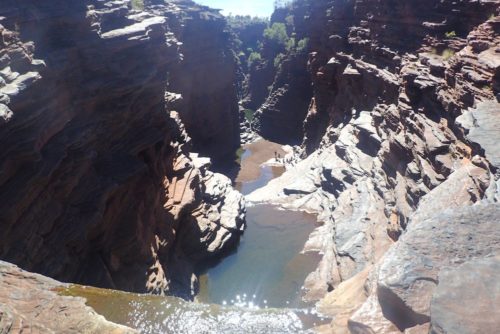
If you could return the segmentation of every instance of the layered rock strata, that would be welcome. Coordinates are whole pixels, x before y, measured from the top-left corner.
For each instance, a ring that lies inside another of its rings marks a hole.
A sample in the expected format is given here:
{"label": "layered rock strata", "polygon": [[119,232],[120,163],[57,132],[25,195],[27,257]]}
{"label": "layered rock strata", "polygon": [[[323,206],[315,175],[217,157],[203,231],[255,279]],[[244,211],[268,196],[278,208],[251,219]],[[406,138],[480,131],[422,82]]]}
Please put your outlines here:
{"label": "layered rock strata", "polygon": [[[307,16],[310,11],[311,4],[307,2],[294,2],[292,7],[277,8],[271,19],[271,23],[278,22],[285,24],[289,34],[295,46],[283,51],[281,60],[277,59],[275,53],[268,54],[268,67],[274,65],[270,82],[262,81],[259,72],[253,73],[249,76],[249,87],[258,86],[265,86],[268,90],[262,98],[253,99],[254,95],[248,96],[257,109],[253,126],[256,131],[263,136],[277,142],[296,145],[302,141],[304,133],[304,121],[313,93],[312,85],[307,66],[308,62],[309,39],[310,29]],[[270,71],[261,71],[261,75]],[[302,43],[301,47],[297,46]]]}
{"label": "layered rock strata", "polygon": [[[301,142],[303,137],[303,124],[310,102],[312,95],[312,88],[310,79],[307,69],[307,65],[308,57],[307,50],[289,54],[280,64],[270,90],[269,96],[256,112],[254,124],[251,125],[258,133],[267,138],[276,142],[297,144]],[[251,80],[255,80],[254,76]]]}
{"label": "layered rock strata", "polygon": [[[323,312],[336,318],[331,325],[323,328],[324,332],[385,333],[455,332],[448,319],[464,318],[463,331],[486,332],[498,323],[494,308],[485,311],[484,317],[495,320],[478,324],[467,310],[453,307],[442,291],[458,290],[470,277],[454,284],[444,279],[470,265],[483,269],[477,274],[489,288],[496,289],[495,283],[482,275],[499,269],[494,259],[500,253],[498,234],[498,167],[497,154],[499,106],[500,36],[499,1],[403,1],[306,1],[311,53],[308,65],[315,91],[305,121],[301,158],[288,156],[295,162],[284,175],[246,197],[250,202],[272,202],[287,207],[315,212],[324,224],[313,233],[304,250],[322,251],[324,257],[317,270],[307,279],[308,298],[322,301],[317,305]],[[487,292],[474,297],[479,307],[495,301]]]}
{"label": "layered rock strata", "polygon": [[[197,285],[193,270],[198,261],[220,254],[237,240],[244,226],[244,210],[242,197],[232,189],[228,178],[208,171],[209,160],[190,153],[192,145],[177,114],[165,108],[173,104],[189,115],[190,111],[179,103],[180,95],[166,92],[167,80],[184,65],[187,78],[193,69],[183,63],[175,28],[183,21],[185,28],[206,26],[209,32],[213,27],[212,12],[196,6],[191,2],[157,4],[143,11],[132,10],[130,1],[52,1],[3,1],[0,5],[0,220],[2,231],[0,238],[0,258],[17,264],[23,268],[65,281],[140,292],[175,293],[190,296]],[[204,66],[217,68],[219,60],[207,58]],[[227,94],[226,86],[212,85],[218,94]],[[214,117],[224,117],[229,111],[213,112]],[[212,113],[208,103],[200,112]],[[220,44],[214,44],[215,53],[219,51]],[[193,10],[185,14],[187,6]]]}
{"label": "layered rock strata", "polygon": [[170,69],[168,80],[168,90],[182,95],[183,99],[175,107],[178,111],[188,133],[193,141],[193,149],[203,155],[211,157],[214,164],[221,165],[228,160],[234,160],[236,151],[240,145],[239,114],[237,88],[238,79],[237,74],[237,59],[232,48],[232,38],[224,17],[216,10],[203,6],[196,5],[191,1],[176,1],[175,4],[176,10],[165,12],[162,5],[159,10],[167,16],[169,28],[175,33],[176,38],[180,41],[179,50],[181,54],[178,64]]}

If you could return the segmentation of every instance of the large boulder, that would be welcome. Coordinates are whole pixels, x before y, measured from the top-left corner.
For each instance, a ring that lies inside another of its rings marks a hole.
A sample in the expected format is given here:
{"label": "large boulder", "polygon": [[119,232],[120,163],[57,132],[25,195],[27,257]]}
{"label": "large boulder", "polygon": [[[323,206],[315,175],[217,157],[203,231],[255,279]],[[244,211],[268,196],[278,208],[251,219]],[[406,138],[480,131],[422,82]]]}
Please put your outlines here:
{"label": "large boulder", "polygon": [[500,291],[500,256],[496,256],[468,261],[454,268],[448,268],[441,270],[438,278],[439,282],[432,299],[430,312],[431,316],[431,334],[448,334],[495,333],[500,327]]}
{"label": "large boulder", "polygon": [[[436,321],[434,327],[448,326],[444,333],[456,333],[450,325],[451,320],[460,318],[472,328],[478,328],[477,321],[467,322],[473,318],[477,311],[472,305],[470,307],[450,306],[453,302],[458,302],[458,296],[471,299],[469,292],[462,292],[465,282],[471,281],[473,277],[456,275],[453,279],[452,273],[461,273],[473,265],[463,265],[469,261],[477,261],[479,270],[471,274],[477,280],[484,280],[482,287],[477,291],[478,307],[490,300],[494,301],[498,292],[498,284],[490,281],[488,274],[498,270],[498,263],[486,268],[480,265],[484,258],[500,255],[500,231],[499,226],[500,204],[478,204],[470,206],[453,208],[426,218],[412,220],[406,232],[384,257],[377,271],[376,290],[376,300],[371,299],[382,311],[375,314],[366,307],[359,309],[350,320],[350,327],[355,328],[362,326],[374,329],[375,324],[388,320],[401,331],[417,326]],[[492,328],[493,324],[498,327],[500,323],[495,307],[482,307],[481,317],[491,319],[491,323],[485,322],[484,328]],[[432,311],[431,300],[436,312]],[[481,296],[489,296],[484,301]],[[468,333],[478,333],[482,331],[472,331]],[[445,290],[449,295],[443,296]]]}

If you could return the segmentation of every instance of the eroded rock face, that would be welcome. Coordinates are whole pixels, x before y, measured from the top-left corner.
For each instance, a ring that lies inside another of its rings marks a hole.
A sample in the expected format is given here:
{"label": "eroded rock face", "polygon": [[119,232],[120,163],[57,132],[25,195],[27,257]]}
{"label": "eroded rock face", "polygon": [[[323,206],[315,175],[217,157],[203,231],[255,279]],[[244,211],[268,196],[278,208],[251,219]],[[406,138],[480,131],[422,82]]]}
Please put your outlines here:
{"label": "eroded rock face", "polygon": [[279,66],[271,88],[269,96],[256,112],[253,128],[264,137],[277,142],[296,144],[302,142],[303,130],[303,124],[312,95],[312,88],[309,76],[307,70],[307,63],[308,57],[307,50],[306,50],[289,55]]}
{"label": "eroded rock face", "polygon": [[482,148],[483,148],[488,159],[496,170],[500,167],[500,150],[498,145],[495,141],[500,130],[500,102],[493,100],[478,103],[476,107],[466,110],[457,120],[467,133],[467,137],[471,142],[476,143]]}
{"label": "eroded rock face", "polygon": [[[178,102],[180,95],[165,92],[169,72],[177,73],[181,56],[178,39],[170,24],[178,24],[172,17],[182,17],[185,7],[172,3],[157,5],[142,12],[131,10],[129,1],[52,1],[3,1],[0,5],[0,143],[0,220],[2,231],[0,238],[0,257],[29,270],[62,280],[131,291],[191,294],[196,281],[192,268],[198,261],[218,254],[234,243],[244,225],[242,197],[233,191],[225,178],[207,171],[209,161],[190,154],[191,142],[177,114],[167,110],[166,105],[175,105],[188,113]],[[197,26],[203,26],[203,11],[190,2],[183,3],[199,15],[193,19]],[[207,59],[205,65],[217,67],[216,59]],[[224,87],[213,85],[218,93],[228,94]],[[197,227],[204,232],[196,237],[190,234]],[[174,265],[180,261],[187,264],[181,270]],[[195,252],[176,252],[182,248],[192,248]]]}
{"label": "eroded rock face", "polygon": [[[498,180],[495,143],[500,139],[497,129],[498,67],[500,36],[499,1],[440,1],[302,1],[293,13],[298,14],[306,8],[305,18],[311,51],[308,65],[314,90],[304,127],[304,139],[300,154],[287,157],[292,162],[284,175],[246,197],[249,202],[272,202],[287,207],[315,212],[324,224],[313,233],[304,249],[323,252],[323,258],[318,269],[307,278],[308,299],[322,299],[320,310],[336,318],[329,328],[335,332],[372,333],[427,333],[432,323],[431,305],[441,266],[454,266],[470,259],[479,259],[497,254]],[[476,204],[490,201],[484,216],[472,214],[482,211]],[[347,294],[360,296],[344,299],[336,289]],[[458,216],[447,216],[446,210],[451,208]],[[496,318],[490,309],[487,317]]]}
{"label": "eroded rock face", "polygon": [[223,16],[217,11],[204,6],[199,6],[191,1],[180,1],[175,4],[176,9],[166,13],[168,24],[180,42],[179,50],[181,54],[178,65],[170,67],[168,82],[168,89],[173,92],[182,94],[183,98],[175,107],[179,112],[180,117],[193,141],[194,150],[205,156],[210,156],[214,164],[222,164],[229,160],[234,160],[236,150],[240,145],[239,115],[237,91],[237,68],[236,57],[231,47],[231,36]]}
{"label": "eroded rock face", "polygon": [[64,288],[64,284],[43,276],[26,272],[11,264],[0,261],[0,332],[5,333],[90,333],[134,334],[138,332],[130,328],[112,323],[96,313],[89,307],[84,304],[86,299],[59,295],[57,291]]}
{"label": "eroded rock face", "polygon": [[276,73],[274,66],[271,61],[266,62],[257,62],[250,64],[248,77],[245,88],[244,97],[242,101],[242,104],[245,109],[258,110],[265,101],[269,93],[269,88],[272,84]]}

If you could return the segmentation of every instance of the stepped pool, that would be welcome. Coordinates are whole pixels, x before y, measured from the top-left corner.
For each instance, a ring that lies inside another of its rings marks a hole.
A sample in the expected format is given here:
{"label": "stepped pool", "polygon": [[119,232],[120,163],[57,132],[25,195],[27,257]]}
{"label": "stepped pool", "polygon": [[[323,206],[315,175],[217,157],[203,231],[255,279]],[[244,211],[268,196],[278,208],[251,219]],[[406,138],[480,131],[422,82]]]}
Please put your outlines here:
{"label": "stepped pool", "polygon": [[[269,205],[248,206],[247,213],[247,228],[241,239],[238,249],[215,265],[204,271],[200,277],[200,291],[198,301],[223,305],[236,305],[248,307],[281,307],[304,308],[310,306],[302,301],[302,286],[308,274],[316,269],[320,259],[319,254],[301,254],[302,249],[310,234],[317,225],[315,216],[305,213],[285,210]],[[286,155],[279,145],[262,139],[254,143],[245,146],[241,161],[241,168],[236,179],[236,188],[246,195],[265,185],[272,179],[281,175],[285,170],[281,167],[273,167],[263,163],[274,158],[275,154]]]}
{"label": "stepped pool", "polygon": [[[317,225],[315,216],[305,213],[285,210],[269,205],[248,206],[247,213],[247,228],[236,251],[201,271],[200,276],[200,291],[194,303],[171,297],[135,294],[73,285],[61,292],[66,295],[81,296],[87,298],[87,304],[109,320],[138,329],[142,333],[187,333],[250,333],[254,334],[307,333],[312,328],[330,320],[317,316],[312,305],[302,301],[302,286],[307,275],[315,269],[320,259],[318,254],[301,254],[302,249],[309,235]],[[261,140],[244,147],[240,169],[235,186],[245,195],[265,185],[271,180],[284,172],[282,167],[261,166],[262,163],[274,157],[275,152],[285,155],[278,144]]]}

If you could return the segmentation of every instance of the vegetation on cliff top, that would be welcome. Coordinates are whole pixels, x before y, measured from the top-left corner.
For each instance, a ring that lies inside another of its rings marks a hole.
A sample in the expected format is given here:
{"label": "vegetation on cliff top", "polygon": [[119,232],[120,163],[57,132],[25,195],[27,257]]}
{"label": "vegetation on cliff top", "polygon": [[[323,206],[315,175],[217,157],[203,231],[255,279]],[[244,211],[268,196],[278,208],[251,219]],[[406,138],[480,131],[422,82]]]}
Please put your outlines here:
{"label": "vegetation on cliff top", "polygon": [[228,15],[226,18],[228,24],[231,28],[236,29],[240,29],[250,25],[258,25],[262,24],[266,26],[268,25],[268,20],[267,18],[255,17],[248,15],[242,16],[244,15]]}
{"label": "vegetation on cliff top", "polygon": [[132,9],[139,10],[144,10],[144,0],[131,0],[131,3]]}
{"label": "vegetation on cliff top", "polygon": [[289,14],[291,9],[296,3],[296,1],[284,0],[274,2],[275,8],[281,8],[286,11],[284,17],[280,19],[273,18],[270,23],[268,19],[250,16],[230,15],[227,18],[228,25],[233,33],[234,47],[240,65],[244,68],[249,68],[261,63],[268,63],[278,69],[290,53],[302,53],[307,51],[309,43],[308,38],[297,39],[295,32],[295,19],[293,15]]}

